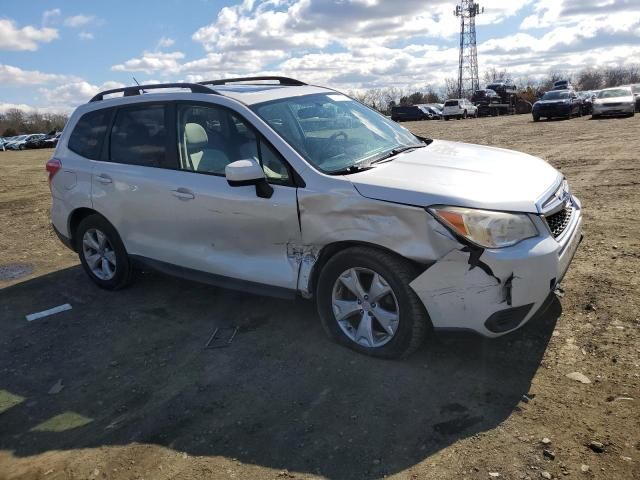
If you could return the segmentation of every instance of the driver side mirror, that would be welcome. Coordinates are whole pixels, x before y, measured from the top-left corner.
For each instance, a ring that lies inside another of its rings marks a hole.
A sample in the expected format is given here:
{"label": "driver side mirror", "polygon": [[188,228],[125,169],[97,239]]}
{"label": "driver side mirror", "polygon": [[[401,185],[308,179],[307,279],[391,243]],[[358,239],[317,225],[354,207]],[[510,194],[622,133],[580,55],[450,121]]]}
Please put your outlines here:
{"label": "driver side mirror", "polygon": [[248,159],[244,160],[238,160],[229,164],[225,168],[225,176],[229,185],[233,187],[246,186],[255,185],[256,195],[262,198],[271,198],[274,192],[273,188],[268,182],[265,176],[263,169],[255,159]]}

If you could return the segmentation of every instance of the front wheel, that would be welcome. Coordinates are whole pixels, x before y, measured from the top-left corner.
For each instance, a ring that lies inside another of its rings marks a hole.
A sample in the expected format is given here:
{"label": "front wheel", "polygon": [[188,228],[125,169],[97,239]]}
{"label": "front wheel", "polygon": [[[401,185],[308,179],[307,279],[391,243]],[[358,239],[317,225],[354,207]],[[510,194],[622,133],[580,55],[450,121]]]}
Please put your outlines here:
{"label": "front wheel", "polygon": [[116,290],[126,287],[131,283],[133,276],[133,269],[124,245],[114,227],[103,217],[99,215],[90,215],[81,221],[75,236],[76,246],[82,266],[92,281],[102,288],[109,290]]}
{"label": "front wheel", "polygon": [[422,344],[426,336],[430,322],[424,306],[409,285],[418,273],[411,263],[402,258],[380,250],[364,247],[353,247],[340,252],[329,260],[320,274],[317,290],[317,307],[323,326],[329,335],[339,343],[361,353],[382,358],[399,358],[408,356]]}
{"label": "front wheel", "polygon": [[447,121],[449,121],[450,118],[448,116],[444,116],[444,120]]}
{"label": "front wheel", "polygon": [[534,115],[533,116],[533,121],[535,122],[539,122],[540,118],[540,116]]}

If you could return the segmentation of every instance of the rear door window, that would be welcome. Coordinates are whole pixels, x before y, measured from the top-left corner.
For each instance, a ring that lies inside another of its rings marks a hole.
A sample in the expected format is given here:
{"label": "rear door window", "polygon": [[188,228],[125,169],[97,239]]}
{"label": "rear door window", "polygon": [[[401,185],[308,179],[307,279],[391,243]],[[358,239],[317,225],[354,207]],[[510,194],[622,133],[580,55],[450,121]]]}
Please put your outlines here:
{"label": "rear door window", "polygon": [[167,107],[162,104],[152,104],[119,109],[116,116],[110,135],[110,147],[109,157],[111,162],[150,167],[169,167],[167,144],[169,140],[167,134]]}
{"label": "rear door window", "polygon": [[84,114],[77,123],[69,139],[68,148],[77,154],[89,159],[99,160],[101,156],[102,147],[104,140],[111,118],[113,111],[112,109],[103,109]]}

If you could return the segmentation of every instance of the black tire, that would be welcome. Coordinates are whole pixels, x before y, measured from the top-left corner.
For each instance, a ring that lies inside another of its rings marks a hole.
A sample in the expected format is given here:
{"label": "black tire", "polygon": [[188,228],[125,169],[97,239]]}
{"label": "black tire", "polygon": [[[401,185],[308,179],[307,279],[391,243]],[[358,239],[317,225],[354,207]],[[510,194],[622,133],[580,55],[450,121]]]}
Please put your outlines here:
{"label": "black tire", "polygon": [[539,116],[533,115],[533,121],[535,122],[539,122],[540,118]]}
{"label": "black tire", "polygon": [[462,116],[463,119],[467,119],[468,115],[467,111],[465,110],[463,114],[463,118]]}
{"label": "black tire", "polygon": [[[127,287],[133,281],[134,271],[123,243],[115,228],[103,217],[97,214],[85,217],[80,223],[76,231],[74,238],[77,251],[82,265],[86,273],[95,284],[104,289],[111,290],[117,290]],[[108,239],[113,249],[116,259],[116,266],[113,278],[106,280],[98,278],[90,268],[84,255],[83,244],[83,238],[86,232],[91,229],[96,229],[103,233]]]}
{"label": "black tire", "polygon": [[449,121],[451,119],[447,116],[445,116],[443,117],[445,121]]}
{"label": "black tire", "polygon": [[600,115],[596,114],[592,114],[592,119],[599,119],[600,117]]}
{"label": "black tire", "polygon": [[[407,357],[422,344],[431,328],[431,323],[426,310],[418,297],[409,285],[419,273],[413,265],[405,259],[381,250],[365,247],[351,247],[338,253],[329,260],[320,273],[316,294],[317,306],[322,325],[329,336],[338,343],[360,353],[375,357],[391,359]],[[334,315],[332,305],[333,288],[340,275],[349,269],[358,267],[370,269],[383,277],[388,283],[397,299],[399,316],[398,327],[393,337],[385,344],[379,347],[369,347],[361,345],[350,339],[339,326]]]}

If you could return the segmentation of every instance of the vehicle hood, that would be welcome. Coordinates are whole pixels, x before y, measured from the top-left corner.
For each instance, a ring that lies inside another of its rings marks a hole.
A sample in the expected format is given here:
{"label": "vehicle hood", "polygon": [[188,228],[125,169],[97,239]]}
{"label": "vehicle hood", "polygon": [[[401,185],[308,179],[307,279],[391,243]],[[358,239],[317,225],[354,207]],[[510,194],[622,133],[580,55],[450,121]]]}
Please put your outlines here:
{"label": "vehicle hood", "polygon": [[612,103],[634,103],[635,101],[635,97],[631,95],[629,96],[619,97],[615,97],[604,99],[597,99],[595,103],[599,105],[606,105]]}
{"label": "vehicle hood", "polygon": [[559,184],[563,177],[558,171],[541,159],[527,154],[496,148],[454,142],[435,140],[431,145],[398,155],[392,161],[379,164],[371,169],[347,176],[361,195],[372,199],[425,207],[440,204],[507,211],[538,213],[536,203],[555,186]]}
{"label": "vehicle hood", "polygon": [[539,100],[533,105],[567,105],[571,102],[568,101],[562,100]]}

